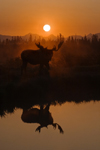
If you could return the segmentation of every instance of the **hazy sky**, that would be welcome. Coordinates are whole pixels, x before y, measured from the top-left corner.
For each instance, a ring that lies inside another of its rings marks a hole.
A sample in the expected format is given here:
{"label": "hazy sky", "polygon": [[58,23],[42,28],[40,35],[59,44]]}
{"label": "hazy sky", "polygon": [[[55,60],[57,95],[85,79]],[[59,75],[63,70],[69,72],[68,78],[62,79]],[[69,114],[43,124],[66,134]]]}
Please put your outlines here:
{"label": "hazy sky", "polygon": [[[96,33],[100,32],[100,0],[47,0],[18,0],[0,0],[0,34],[13,35],[24,35],[28,33],[36,33],[41,35],[45,35],[52,34],[57,35],[61,33],[65,36],[78,34],[76,35],[83,35],[91,33]],[[45,33],[45,31],[43,31],[43,25],[46,24],[50,24],[51,28],[51,30],[49,33]]]}

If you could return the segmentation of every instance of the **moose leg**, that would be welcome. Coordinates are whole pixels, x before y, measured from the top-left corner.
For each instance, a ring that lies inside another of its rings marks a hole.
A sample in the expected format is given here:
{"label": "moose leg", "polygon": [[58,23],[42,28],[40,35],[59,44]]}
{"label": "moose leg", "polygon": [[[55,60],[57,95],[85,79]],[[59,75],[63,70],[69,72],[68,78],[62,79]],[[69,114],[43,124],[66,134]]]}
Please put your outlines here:
{"label": "moose leg", "polygon": [[45,72],[47,76],[51,75],[49,73],[50,67],[48,62],[45,64],[46,68]]}
{"label": "moose leg", "polygon": [[43,110],[43,105],[41,103],[40,108],[40,110],[44,111]]}
{"label": "moose leg", "polygon": [[24,62],[24,60],[21,68],[21,74],[22,74],[24,70],[26,73],[27,62]]}
{"label": "moose leg", "polygon": [[45,110],[49,111],[50,105],[50,103],[48,103],[48,104],[45,108]]}
{"label": "moose leg", "polygon": [[39,73],[39,75],[42,75],[43,69],[43,64],[40,64]]}
{"label": "moose leg", "polygon": [[45,65],[48,70],[50,69],[49,63],[46,63]]}

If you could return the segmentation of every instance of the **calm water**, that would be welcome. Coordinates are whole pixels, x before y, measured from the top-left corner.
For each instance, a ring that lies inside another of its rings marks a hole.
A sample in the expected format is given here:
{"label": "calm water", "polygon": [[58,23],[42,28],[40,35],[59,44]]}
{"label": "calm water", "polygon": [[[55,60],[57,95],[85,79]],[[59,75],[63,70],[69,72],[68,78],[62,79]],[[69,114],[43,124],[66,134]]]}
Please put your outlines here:
{"label": "calm water", "polygon": [[78,104],[77,104],[73,102],[66,102],[65,104],[53,106],[52,104],[50,107],[50,111],[55,122],[59,123],[62,128],[63,128],[65,134],[61,134],[58,129],[58,128],[54,129],[50,124],[48,127],[48,129],[44,127],[41,131],[39,134],[39,132],[35,132],[35,130],[38,126],[37,122],[33,124],[25,123],[21,120],[22,110],[23,109],[17,109],[16,108],[15,113],[8,114],[4,117],[0,118],[0,150],[42,150],[40,149],[47,150],[100,150],[100,101],[92,101],[88,102],[82,102]]}

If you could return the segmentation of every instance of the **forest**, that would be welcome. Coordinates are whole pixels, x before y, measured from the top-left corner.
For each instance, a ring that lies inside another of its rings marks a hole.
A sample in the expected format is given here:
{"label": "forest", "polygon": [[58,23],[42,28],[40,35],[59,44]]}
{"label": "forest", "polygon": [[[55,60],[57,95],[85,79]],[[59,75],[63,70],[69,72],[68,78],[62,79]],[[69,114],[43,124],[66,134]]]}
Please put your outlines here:
{"label": "forest", "polygon": [[[62,59],[65,63],[64,65],[68,66],[83,65],[95,65],[99,64],[100,46],[100,40],[97,35],[94,34],[91,39],[88,39],[85,35],[83,38],[79,39],[76,38],[72,36],[70,38],[70,36],[65,40],[64,41],[63,47],[61,49],[59,53],[60,53],[59,58],[56,59]],[[2,41],[0,39],[0,64],[1,64],[6,61],[9,61],[13,59],[20,58],[20,55],[23,50],[28,49],[37,49],[35,43],[39,43],[39,42],[45,47],[51,48],[55,45],[56,45],[56,47],[59,42],[60,38],[64,38],[61,34],[60,36],[62,37],[57,37],[57,39],[56,40],[52,40],[50,39],[46,40],[43,38],[36,39],[32,40],[32,36],[30,33],[30,36],[28,40],[25,40],[18,36],[13,38],[13,36],[11,40],[7,39]]]}
{"label": "forest", "polygon": [[[51,67],[50,71],[51,75],[56,75],[58,76],[63,74],[64,75],[68,74],[68,70],[72,70],[74,66],[75,67],[81,67],[81,69],[84,69],[84,67],[90,67],[90,69],[95,66],[96,67],[100,65],[100,39],[98,39],[97,35],[94,34],[91,39],[87,39],[87,38],[85,35],[83,38],[79,39],[74,38],[69,36],[64,42],[62,46],[59,51],[53,53],[53,56],[51,61],[49,62]],[[18,36],[11,39],[12,40],[7,39],[4,41],[0,41],[0,79],[5,77],[6,78],[10,77],[11,76],[20,76],[20,70],[22,63],[21,56],[21,52],[26,49],[29,49],[38,50],[38,49],[35,43],[39,43],[45,47],[49,48],[53,48],[54,44],[57,47],[60,40],[60,38],[64,38],[61,34],[60,36],[62,37],[58,37],[55,41],[50,39],[46,40],[44,38],[36,39],[32,40],[32,37],[31,34],[28,40],[24,40],[20,37],[18,37]],[[38,66],[33,66],[29,65],[27,68],[31,70],[26,72],[29,73],[33,72],[33,77],[38,71]]]}

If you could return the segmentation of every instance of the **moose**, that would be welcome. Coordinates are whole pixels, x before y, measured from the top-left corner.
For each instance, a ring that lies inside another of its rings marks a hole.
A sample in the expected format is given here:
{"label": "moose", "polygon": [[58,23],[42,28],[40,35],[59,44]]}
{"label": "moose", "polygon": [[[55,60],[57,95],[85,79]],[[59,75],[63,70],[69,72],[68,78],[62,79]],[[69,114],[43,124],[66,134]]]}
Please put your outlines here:
{"label": "moose", "polygon": [[32,108],[28,110],[29,109],[24,110],[26,109],[23,109],[23,112],[21,116],[22,121],[26,123],[38,123],[41,125],[37,127],[35,131],[39,131],[40,134],[41,128],[46,127],[47,129],[48,125],[52,125],[55,129],[57,125],[58,127],[58,128],[60,132],[60,133],[64,133],[63,129],[61,127],[58,123],[53,123],[53,118],[50,112],[49,111],[50,104],[48,104],[44,109],[42,104],[40,107],[40,109],[36,108]]}
{"label": "moose", "polygon": [[63,41],[62,41],[58,44],[58,48],[57,50],[55,45],[52,49],[47,49],[47,46],[45,49],[40,43],[36,43],[35,42],[36,46],[40,49],[36,50],[29,49],[22,51],[21,56],[22,62],[21,73],[23,73],[23,71],[26,71],[27,64],[29,63],[33,65],[37,65],[37,64],[41,66],[39,68],[40,74],[43,68],[44,65],[47,69],[48,70],[50,69],[49,62],[50,61],[51,61],[53,55],[53,51],[58,51],[62,45],[63,43]]}

